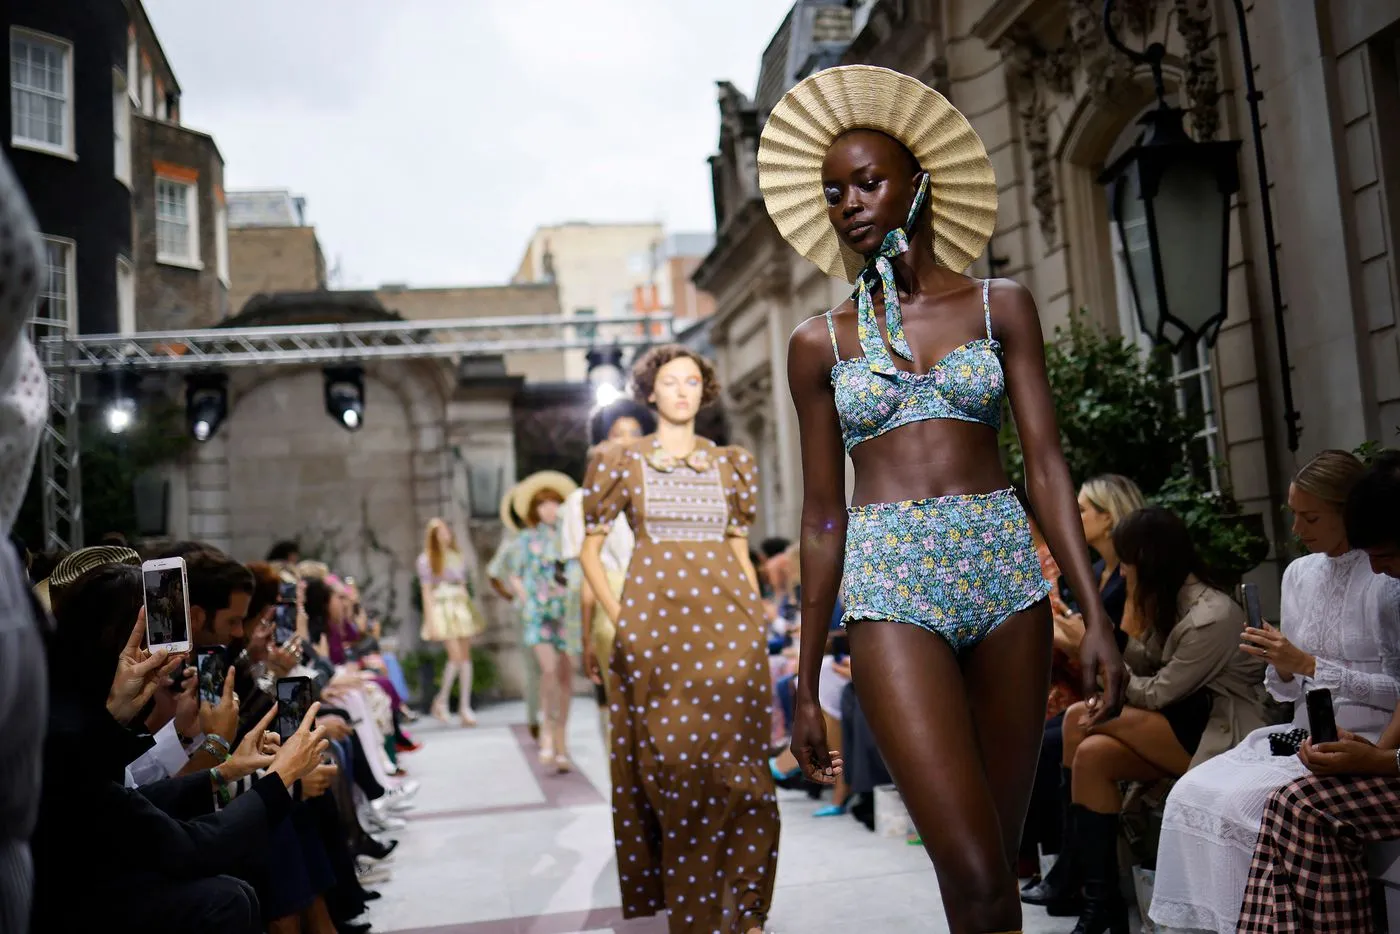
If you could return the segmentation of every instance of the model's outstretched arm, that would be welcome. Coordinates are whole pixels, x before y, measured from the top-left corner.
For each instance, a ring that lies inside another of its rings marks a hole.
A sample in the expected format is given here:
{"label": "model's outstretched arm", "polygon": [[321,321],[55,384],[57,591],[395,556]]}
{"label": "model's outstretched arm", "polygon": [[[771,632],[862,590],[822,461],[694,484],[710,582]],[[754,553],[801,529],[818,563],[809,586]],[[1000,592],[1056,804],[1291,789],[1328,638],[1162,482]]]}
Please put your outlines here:
{"label": "model's outstretched arm", "polygon": [[817,694],[823,652],[842,577],[846,528],[845,455],[830,379],[834,356],[824,318],[818,315],[797,327],[789,341],[788,376],[799,424],[804,489],[800,539],[801,589],[801,635],[792,750],[810,779],[834,783],[841,762],[829,750]]}
{"label": "model's outstretched arm", "polygon": [[1093,576],[1072,480],[1062,452],[1051,392],[1046,375],[1043,334],[1034,300],[1026,288],[1009,280],[997,280],[992,289],[992,318],[995,334],[1002,345],[1007,389],[1025,461],[1027,494],[1049,547],[1083,611],[1086,632],[1080,647],[1085,696],[1091,699],[1094,723],[1115,717],[1122,703],[1127,674]]}

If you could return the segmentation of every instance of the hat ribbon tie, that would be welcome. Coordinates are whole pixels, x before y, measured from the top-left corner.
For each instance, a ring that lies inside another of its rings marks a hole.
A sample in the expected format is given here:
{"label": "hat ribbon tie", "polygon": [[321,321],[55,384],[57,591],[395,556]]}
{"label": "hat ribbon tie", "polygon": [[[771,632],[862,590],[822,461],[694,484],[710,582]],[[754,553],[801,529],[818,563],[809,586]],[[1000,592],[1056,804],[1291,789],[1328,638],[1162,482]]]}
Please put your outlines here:
{"label": "hat ribbon tie", "polygon": [[886,328],[888,332],[890,348],[901,357],[912,362],[913,354],[903,328],[902,313],[892,263],[893,258],[909,250],[908,230],[913,228],[917,216],[927,200],[931,177],[925,171],[921,177],[904,227],[891,230],[885,237],[879,249],[869,257],[858,278],[854,296],[857,309],[858,337],[864,353],[871,362],[871,371],[884,375],[893,375],[896,369],[880,335],[874,312],[872,289],[877,283],[884,294]]}

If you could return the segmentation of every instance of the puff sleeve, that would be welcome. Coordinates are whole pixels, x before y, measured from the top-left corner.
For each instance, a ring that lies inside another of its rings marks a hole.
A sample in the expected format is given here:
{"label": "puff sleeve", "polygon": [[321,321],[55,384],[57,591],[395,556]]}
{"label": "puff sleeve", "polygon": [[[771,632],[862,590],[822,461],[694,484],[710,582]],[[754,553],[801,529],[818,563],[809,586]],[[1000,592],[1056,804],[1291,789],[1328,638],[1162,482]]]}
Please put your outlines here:
{"label": "puff sleeve", "polygon": [[757,516],[758,498],[758,467],[754,456],[743,447],[733,446],[722,450],[722,456],[730,467],[726,481],[726,490],[729,512],[726,534],[732,537],[746,537]]}
{"label": "puff sleeve", "polygon": [[517,544],[520,536],[516,533],[502,541],[488,564],[486,572],[489,579],[503,582],[514,576],[518,576],[518,551]]}
{"label": "puff sleeve", "polygon": [[583,508],[585,535],[605,534],[610,531],[619,514],[627,510],[631,497],[632,472],[639,469],[630,447],[615,443],[604,443],[596,449],[588,464],[583,485]]}
{"label": "puff sleeve", "polygon": [[416,572],[420,585],[427,589],[431,589],[436,583],[435,576],[432,572],[428,557],[426,553],[419,554],[416,564]]}

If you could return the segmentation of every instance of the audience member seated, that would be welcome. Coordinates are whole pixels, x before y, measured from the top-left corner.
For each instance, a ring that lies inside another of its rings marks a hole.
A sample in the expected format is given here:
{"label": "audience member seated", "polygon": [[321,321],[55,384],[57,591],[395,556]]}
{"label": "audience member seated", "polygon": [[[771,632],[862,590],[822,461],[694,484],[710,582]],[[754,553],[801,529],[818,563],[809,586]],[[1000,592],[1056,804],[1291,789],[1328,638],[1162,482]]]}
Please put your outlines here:
{"label": "audience member seated", "polygon": [[1151,916],[1156,922],[1178,928],[1234,934],[1250,864],[1268,794],[1307,772],[1295,751],[1308,723],[1303,691],[1318,688],[1330,689],[1338,726],[1375,742],[1400,699],[1400,582],[1372,572],[1365,552],[1349,546],[1342,513],[1347,496],[1364,469],[1347,451],[1323,451],[1299,471],[1288,492],[1294,533],[1312,553],[1290,563],[1283,576],[1280,627],[1245,631],[1243,650],[1267,662],[1266,686],[1276,700],[1295,703],[1292,727],[1267,727],[1257,730],[1231,751],[1188,773],[1173,789],[1166,804],[1159,846]]}
{"label": "audience member seated", "polygon": [[1126,517],[1112,533],[1133,610],[1144,623],[1143,637],[1130,639],[1124,657],[1132,673],[1125,693],[1127,703],[1120,716],[1086,732],[1090,701],[1076,703],[1065,713],[1065,765],[1072,767],[1073,814],[1066,846],[1083,868],[1085,902],[1076,931],[1080,934],[1126,931],[1127,907],[1119,886],[1118,854],[1120,783],[1179,777],[1191,767],[1226,751],[1263,722],[1263,662],[1238,650],[1246,619],[1243,609],[1212,583],[1197,555],[1184,521],[1167,510],[1151,506]]}
{"label": "audience member seated", "polygon": [[[1085,629],[1081,613],[1061,596],[1058,586],[1050,595],[1054,628],[1051,691],[1047,701],[1047,719],[1038,770],[1022,835],[1022,862],[1030,863],[1037,853],[1062,855],[1069,817],[1072,787],[1069,768],[1062,768],[1064,711],[1079,698],[1082,688],[1078,656]],[[1144,506],[1144,497],[1134,481],[1121,475],[1105,474],[1084,482],[1077,497],[1086,542],[1099,555],[1092,568],[1106,612],[1115,627],[1122,625],[1126,600],[1126,588],[1112,534],[1121,521]],[[1024,903],[1048,907],[1052,914],[1075,914],[1078,910],[1078,894],[1083,881],[1074,860],[1060,858],[1042,881],[1038,879],[1037,866],[1024,865],[1031,878],[1021,892]],[[1045,577],[1059,579],[1059,570],[1033,521],[1032,528]],[[1028,516],[1034,513],[1028,501],[1018,492]]]}
{"label": "audience member seated", "polygon": [[[1283,931],[1372,934],[1377,930],[1366,863],[1367,845],[1400,838],[1400,710],[1398,706],[1377,742],[1341,728],[1338,742],[1315,744],[1305,739],[1298,758],[1310,773],[1272,792],[1267,800],[1250,867],[1237,927],[1240,934],[1272,934]],[[1400,580],[1400,451],[1380,454],[1353,487],[1344,510],[1347,544],[1367,553],[1372,571]]]}
{"label": "audience member seated", "polygon": [[[263,930],[256,894],[239,876],[266,850],[273,831],[290,814],[294,784],[315,769],[325,748],[324,732],[313,728],[314,707],[294,735],[281,739],[264,731],[270,717],[233,749],[230,757],[215,769],[144,786],[139,792],[124,787],[125,766],[151,743],[142,733],[143,712],[156,692],[185,662],[181,656],[152,655],[140,647],[146,633],[141,569],[111,563],[86,572],[65,591],[57,607],[57,630],[49,659],[51,713],[44,757],[44,789],[34,847],[36,878],[34,929],[40,931],[220,932],[252,934]],[[245,794],[214,814],[218,788],[262,770],[263,774]],[[81,883],[81,897],[75,897],[74,885]]]}

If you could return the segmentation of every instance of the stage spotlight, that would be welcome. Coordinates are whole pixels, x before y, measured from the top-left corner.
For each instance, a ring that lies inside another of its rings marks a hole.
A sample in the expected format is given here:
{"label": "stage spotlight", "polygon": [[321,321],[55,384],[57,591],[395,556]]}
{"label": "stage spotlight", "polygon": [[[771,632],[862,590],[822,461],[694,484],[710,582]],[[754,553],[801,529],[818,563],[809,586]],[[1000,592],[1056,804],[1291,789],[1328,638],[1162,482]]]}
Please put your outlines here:
{"label": "stage spotlight", "polygon": [[124,370],[102,371],[97,376],[99,395],[105,402],[104,409],[104,418],[107,429],[113,434],[122,434],[131,427],[135,421],[137,410],[136,396],[137,378],[134,373]]}
{"label": "stage spotlight", "polygon": [[621,366],[622,358],[622,351],[618,346],[604,348],[594,347],[587,352],[587,360],[588,368],[587,379],[593,390],[596,404],[601,407],[610,405],[623,396],[624,373]]}
{"label": "stage spotlight", "polygon": [[208,441],[217,431],[228,412],[227,375],[220,373],[201,373],[186,377],[186,417],[191,435],[198,442]]}
{"label": "stage spotlight", "polygon": [[348,430],[355,431],[362,427],[364,412],[364,371],[360,366],[326,367],[324,373],[325,380],[324,387],[326,412]]}

